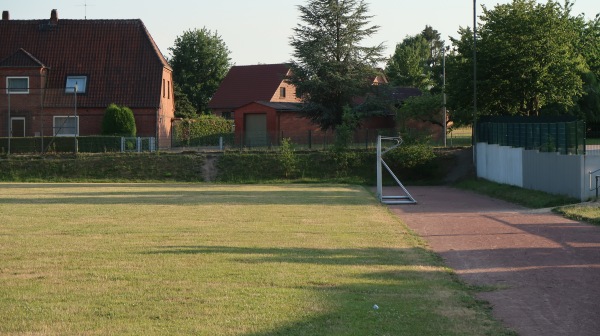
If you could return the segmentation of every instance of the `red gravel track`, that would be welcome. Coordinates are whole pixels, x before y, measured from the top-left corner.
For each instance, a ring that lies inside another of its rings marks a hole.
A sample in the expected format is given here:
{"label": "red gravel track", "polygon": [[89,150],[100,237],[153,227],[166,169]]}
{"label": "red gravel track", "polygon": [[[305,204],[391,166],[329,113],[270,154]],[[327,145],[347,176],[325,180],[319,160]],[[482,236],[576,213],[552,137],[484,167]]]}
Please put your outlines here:
{"label": "red gravel track", "polygon": [[[559,335],[600,336],[600,227],[566,219],[546,211],[533,211],[509,203],[473,193],[447,187],[407,187],[408,191],[419,203],[415,205],[394,205],[389,207],[405,223],[428,243],[465,282],[474,285],[493,286],[496,290],[479,294],[480,298],[490,302],[495,317],[522,336],[535,335]],[[384,195],[391,196],[401,195],[399,188],[384,189]]]}

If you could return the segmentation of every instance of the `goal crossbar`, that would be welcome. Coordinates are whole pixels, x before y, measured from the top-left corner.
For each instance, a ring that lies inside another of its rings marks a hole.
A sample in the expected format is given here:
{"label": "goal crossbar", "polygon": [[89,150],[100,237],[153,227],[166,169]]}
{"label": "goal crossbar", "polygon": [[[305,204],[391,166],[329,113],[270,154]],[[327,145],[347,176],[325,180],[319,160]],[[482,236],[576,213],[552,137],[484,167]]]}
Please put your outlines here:
{"label": "goal crossbar", "polygon": [[[390,137],[378,136],[377,147],[377,196],[382,204],[416,204],[417,202],[412,196],[383,159],[384,154],[400,146],[403,141],[401,137]],[[383,168],[384,166],[404,193],[403,195],[384,195],[383,192],[382,180],[383,174]],[[384,150],[382,146],[382,141],[393,141],[396,143],[389,147]]]}

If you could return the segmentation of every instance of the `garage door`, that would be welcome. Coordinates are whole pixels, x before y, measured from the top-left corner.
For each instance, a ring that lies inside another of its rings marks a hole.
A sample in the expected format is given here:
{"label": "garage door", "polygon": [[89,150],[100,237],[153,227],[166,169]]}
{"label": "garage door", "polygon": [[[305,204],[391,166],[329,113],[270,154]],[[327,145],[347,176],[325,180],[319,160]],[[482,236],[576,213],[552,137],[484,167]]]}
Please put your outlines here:
{"label": "garage door", "polygon": [[245,114],[245,146],[250,147],[260,147],[268,145],[268,138],[266,118],[266,114]]}

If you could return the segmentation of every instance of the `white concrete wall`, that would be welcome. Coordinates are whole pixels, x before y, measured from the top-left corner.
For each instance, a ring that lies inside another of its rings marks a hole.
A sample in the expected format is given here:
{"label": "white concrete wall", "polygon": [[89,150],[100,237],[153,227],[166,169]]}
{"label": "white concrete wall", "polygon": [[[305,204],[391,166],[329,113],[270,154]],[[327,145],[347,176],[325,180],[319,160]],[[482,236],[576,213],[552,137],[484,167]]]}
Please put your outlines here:
{"label": "white concrete wall", "polygon": [[[477,170],[477,176],[492,181],[555,194],[567,195],[582,200],[587,200],[595,196],[595,190],[589,190],[595,188],[595,180],[593,175],[590,182],[590,172],[600,169],[600,157],[596,156],[570,155],[562,155],[558,153],[549,153],[497,145],[484,143],[478,143],[476,148]],[[594,174],[600,175],[600,171]]]}
{"label": "white concrete wall", "polygon": [[538,190],[554,194],[568,195],[575,198],[582,199],[582,175],[584,159],[584,155],[563,155],[553,152],[540,152],[536,150],[525,150],[524,155],[523,163],[524,179],[523,188]]}
{"label": "white concrete wall", "polygon": [[523,149],[484,143],[478,143],[476,155],[477,159],[477,176],[483,178],[496,182],[523,187]]}

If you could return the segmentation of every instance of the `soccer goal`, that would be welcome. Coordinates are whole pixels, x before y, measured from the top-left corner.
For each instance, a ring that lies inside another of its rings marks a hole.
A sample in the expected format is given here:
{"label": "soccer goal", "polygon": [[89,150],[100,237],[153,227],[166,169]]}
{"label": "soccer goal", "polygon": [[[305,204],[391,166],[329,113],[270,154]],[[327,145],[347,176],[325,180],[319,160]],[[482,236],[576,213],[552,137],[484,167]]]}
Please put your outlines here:
{"label": "soccer goal", "polygon": [[[416,204],[417,202],[410,194],[408,191],[396,176],[383,159],[384,154],[400,146],[403,141],[401,137],[390,137],[378,136],[377,147],[377,196],[382,203],[387,204]],[[392,195],[388,196],[383,194],[382,178],[383,176],[383,166],[388,171],[405,194],[399,195]],[[382,142],[393,142],[390,146],[383,148]]]}

